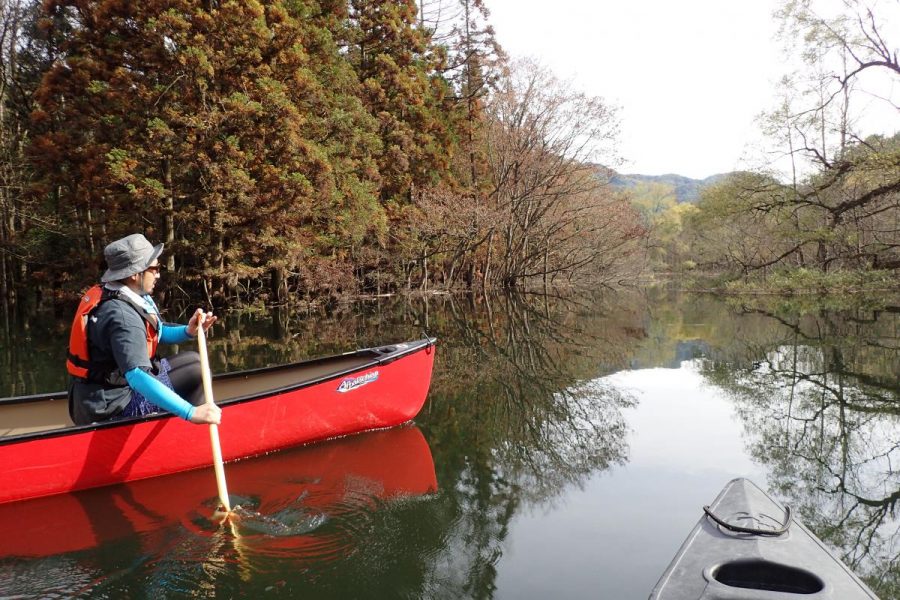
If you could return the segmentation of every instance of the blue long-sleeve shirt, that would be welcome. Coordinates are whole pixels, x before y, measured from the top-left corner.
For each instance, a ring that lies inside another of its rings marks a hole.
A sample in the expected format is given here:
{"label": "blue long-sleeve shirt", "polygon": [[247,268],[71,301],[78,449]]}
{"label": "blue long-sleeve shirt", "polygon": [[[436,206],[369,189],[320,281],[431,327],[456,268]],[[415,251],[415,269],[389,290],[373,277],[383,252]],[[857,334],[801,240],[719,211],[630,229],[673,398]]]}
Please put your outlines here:
{"label": "blue long-sleeve shirt", "polygon": [[187,325],[181,325],[161,322],[160,329],[160,342],[167,344],[179,344],[196,338],[187,333]]}
{"label": "blue long-sleeve shirt", "polygon": [[130,387],[161,408],[189,421],[194,412],[195,407],[183,399],[170,388],[141,368],[135,368],[125,373],[126,379]]}

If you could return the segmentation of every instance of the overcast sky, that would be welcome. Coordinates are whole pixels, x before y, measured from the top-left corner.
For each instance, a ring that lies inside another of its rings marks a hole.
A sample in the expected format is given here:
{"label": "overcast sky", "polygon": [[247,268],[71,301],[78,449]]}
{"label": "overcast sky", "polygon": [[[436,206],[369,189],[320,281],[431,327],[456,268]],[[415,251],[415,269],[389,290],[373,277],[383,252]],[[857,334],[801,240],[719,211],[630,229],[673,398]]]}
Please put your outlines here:
{"label": "overcast sky", "polygon": [[774,39],[778,24],[771,17],[778,0],[486,0],[499,42],[512,57],[533,56],[563,78],[572,78],[578,88],[621,106],[622,153],[627,162],[618,170],[628,173],[657,174],[674,173],[696,178],[739,169],[745,144],[758,137],[755,116],[773,106],[776,82],[782,74],[780,46]]}

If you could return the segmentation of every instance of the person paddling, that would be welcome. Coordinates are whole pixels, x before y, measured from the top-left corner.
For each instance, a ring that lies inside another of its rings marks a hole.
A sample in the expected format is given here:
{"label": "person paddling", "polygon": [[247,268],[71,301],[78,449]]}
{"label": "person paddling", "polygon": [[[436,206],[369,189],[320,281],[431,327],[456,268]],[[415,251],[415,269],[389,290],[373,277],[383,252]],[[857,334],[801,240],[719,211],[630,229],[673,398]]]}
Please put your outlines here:
{"label": "person paddling", "polygon": [[147,415],[163,409],[195,424],[220,424],[222,410],[214,404],[204,402],[200,358],[196,352],[182,352],[168,358],[158,359],[156,352],[159,343],[178,344],[195,338],[201,323],[206,333],[218,318],[198,308],[185,326],[163,322],[151,295],[160,276],[159,259],[165,244],[152,245],[142,234],[133,234],[108,244],[103,252],[108,268],[101,278],[101,284],[90,288],[81,299],[72,327],[67,364],[70,380],[68,391],[70,417],[79,425],[116,418]]}

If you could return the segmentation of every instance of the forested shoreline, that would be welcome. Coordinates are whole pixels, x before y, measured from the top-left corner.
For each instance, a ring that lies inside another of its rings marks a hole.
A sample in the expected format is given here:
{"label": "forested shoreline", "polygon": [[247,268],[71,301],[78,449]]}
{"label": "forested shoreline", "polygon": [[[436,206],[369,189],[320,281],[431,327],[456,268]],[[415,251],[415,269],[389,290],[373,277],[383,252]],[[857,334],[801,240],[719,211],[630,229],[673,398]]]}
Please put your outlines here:
{"label": "forested shoreline", "polygon": [[636,212],[597,177],[590,160],[610,157],[617,126],[615,110],[600,99],[580,93],[534,62],[507,60],[492,34],[483,5],[477,0],[444,3],[449,10],[419,10],[415,2],[285,0],[237,2],[21,0],[4,4],[4,192],[0,206],[0,295],[6,303],[37,292],[42,300],[67,300],[94,280],[102,268],[102,249],[106,242],[135,230],[167,245],[165,264],[172,294],[205,296],[214,303],[243,303],[439,287],[515,287],[531,279],[616,278],[643,231]]}
{"label": "forested shoreline", "polygon": [[798,40],[805,63],[762,123],[775,151],[792,166],[787,181],[771,164],[733,174],[706,190],[696,206],[648,201],[609,185],[619,160],[618,107],[576,89],[533,60],[508,58],[496,41],[483,0],[287,0],[224,2],[213,0],[6,0],[0,3],[0,135],[0,298],[4,315],[24,305],[69,303],[103,271],[102,248],[113,239],[138,230],[167,245],[164,303],[203,298],[214,305],[271,304],[403,291],[613,285],[661,271],[684,279],[698,272],[715,273],[719,283],[765,281],[783,273],[877,273],[894,286],[900,263],[900,141],[896,134],[859,136],[853,116],[858,103],[857,81],[875,71],[900,80],[896,48],[883,37],[885,21],[862,1],[848,0],[842,13],[827,18],[816,14],[813,1],[785,0],[781,15],[785,38]]}
{"label": "forested shoreline", "polygon": [[[759,125],[766,142],[752,169],[722,175],[702,189],[697,203],[678,203],[671,189],[651,183],[636,192],[636,204],[651,227],[651,261],[655,268],[693,281],[696,286],[737,292],[830,293],[900,289],[900,108],[894,95],[877,96],[875,81],[896,87],[900,80],[896,31],[890,27],[900,16],[900,4],[850,0],[836,4],[841,10],[828,14],[828,3],[808,0],[787,0],[777,15],[787,65],[793,51],[800,65],[780,80],[781,90],[770,111],[760,116]],[[881,133],[866,133],[861,123],[872,110],[881,108],[886,120],[876,125]]]}

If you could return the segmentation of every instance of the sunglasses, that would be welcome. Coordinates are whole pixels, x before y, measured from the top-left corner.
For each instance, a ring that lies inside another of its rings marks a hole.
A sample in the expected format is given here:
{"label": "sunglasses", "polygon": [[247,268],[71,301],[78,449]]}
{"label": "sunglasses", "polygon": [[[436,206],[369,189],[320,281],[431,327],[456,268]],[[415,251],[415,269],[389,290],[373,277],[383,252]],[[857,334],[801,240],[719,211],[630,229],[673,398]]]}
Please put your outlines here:
{"label": "sunglasses", "polygon": [[162,265],[157,265],[153,266],[150,266],[145,269],[145,273],[147,271],[151,272],[155,274],[159,274],[163,269]]}

